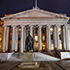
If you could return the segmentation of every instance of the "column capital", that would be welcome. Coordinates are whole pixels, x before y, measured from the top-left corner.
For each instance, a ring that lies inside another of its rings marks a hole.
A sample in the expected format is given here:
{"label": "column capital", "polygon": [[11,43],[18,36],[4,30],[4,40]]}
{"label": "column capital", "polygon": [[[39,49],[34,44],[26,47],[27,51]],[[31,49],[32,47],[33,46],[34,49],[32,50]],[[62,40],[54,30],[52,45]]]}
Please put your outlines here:
{"label": "column capital", "polygon": [[26,25],[20,25],[20,27],[24,27]]}
{"label": "column capital", "polygon": [[7,27],[7,25],[3,25],[3,27]]}
{"label": "column capital", "polygon": [[52,26],[50,25],[45,25],[50,28]]}
{"label": "column capital", "polygon": [[66,25],[68,24],[64,24],[64,27],[68,26]]}
{"label": "column capital", "polygon": [[42,27],[42,25],[37,25],[40,27]]}
{"label": "column capital", "polygon": [[12,27],[16,27],[18,25],[11,25]]}
{"label": "column capital", "polygon": [[20,26],[21,28],[25,28],[25,26]]}
{"label": "column capital", "polygon": [[34,26],[30,24],[29,27]]}
{"label": "column capital", "polygon": [[53,26],[57,26],[57,27],[61,25],[56,24]]}

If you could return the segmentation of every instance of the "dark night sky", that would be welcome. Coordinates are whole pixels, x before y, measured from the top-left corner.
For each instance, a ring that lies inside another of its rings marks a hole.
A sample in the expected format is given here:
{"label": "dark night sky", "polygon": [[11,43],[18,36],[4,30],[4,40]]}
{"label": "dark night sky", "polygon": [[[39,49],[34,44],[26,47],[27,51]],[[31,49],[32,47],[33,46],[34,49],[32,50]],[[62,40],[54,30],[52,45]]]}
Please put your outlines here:
{"label": "dark night sky", "polygon": [[[34,0],[0,0],[0,17],[3,17],[5,13],[6,14],[12,14],[26,10],[32,9],[34,5]],[[41,9],[52,12],[59,13],[68,14],[66,15],[70,17],[70,0],[38,0],[38,7]]]}

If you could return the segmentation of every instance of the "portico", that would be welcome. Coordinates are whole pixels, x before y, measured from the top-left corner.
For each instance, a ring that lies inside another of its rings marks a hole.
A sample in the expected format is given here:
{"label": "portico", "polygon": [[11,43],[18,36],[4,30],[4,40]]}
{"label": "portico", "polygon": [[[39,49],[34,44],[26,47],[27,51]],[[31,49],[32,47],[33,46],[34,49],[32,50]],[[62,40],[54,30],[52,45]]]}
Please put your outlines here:
{"label": "portico", "polygon": [[28,35],[28,31],[30,31],[30,35],[33,36],[34,40],[35,39],[34,49],[35,47],[34,51],[48,51],[48,52],[52,50],[58,50],[56,51],[63,50],[70,50],[68,45],[70,44],[66,42],[68,42],[68,37],[67,39],[68,35],[67,33],[68,31],[68,25],[67,23],[69,19],[66,15],[62,14],[57,14],[50,12],[35,8],[30,10],[29,10],[15,14],[5,17],[1,18],[2,21],[4,21],[4,26],[3,24],[4,29],[3,40],[3,52],[24,52],[25,50],[25,44],[26,36]]}

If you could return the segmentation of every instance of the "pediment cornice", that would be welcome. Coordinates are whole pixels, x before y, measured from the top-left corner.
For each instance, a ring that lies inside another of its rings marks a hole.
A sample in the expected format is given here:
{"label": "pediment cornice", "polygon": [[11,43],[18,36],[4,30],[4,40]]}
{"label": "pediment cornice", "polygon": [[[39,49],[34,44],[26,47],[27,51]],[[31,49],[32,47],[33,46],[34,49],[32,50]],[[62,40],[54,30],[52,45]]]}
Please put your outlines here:
{"label": "pediment cornice", "polygon": [[68,17],[64,14],[58,14],[46,11],[39,9],[35,8],[33,9],[32,9],[18,13],[5,17],[1,18],[1,20],[12,19],[16,18],[16,19],[20,18],[24,18],[28,17],[26,18],[34,17],[35,18],[36,17],[43,18],[41,17],[46,18],[58,18],[69,19],[69,17]]}

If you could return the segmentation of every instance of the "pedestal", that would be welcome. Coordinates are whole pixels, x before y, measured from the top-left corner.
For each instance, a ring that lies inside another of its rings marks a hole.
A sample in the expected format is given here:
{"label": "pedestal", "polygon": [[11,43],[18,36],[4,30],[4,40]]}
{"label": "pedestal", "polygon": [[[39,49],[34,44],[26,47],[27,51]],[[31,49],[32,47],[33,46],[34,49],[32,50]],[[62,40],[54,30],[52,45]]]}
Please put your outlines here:
{"label": "pedestal", "polygon": [[25,55],[25,61],[19,65],[17,66],[20,68],[39,68],[39,63],[34,61],[34,54],[32,53],[27,52]]}

